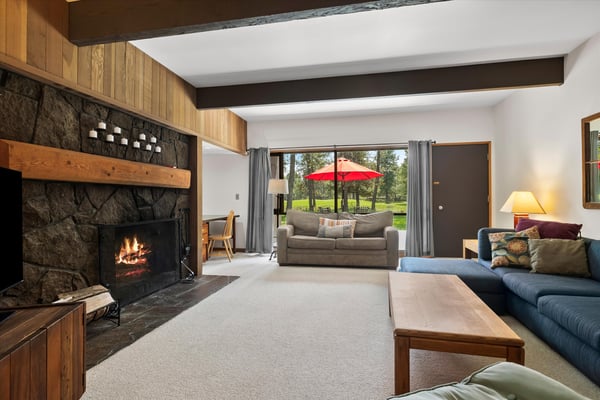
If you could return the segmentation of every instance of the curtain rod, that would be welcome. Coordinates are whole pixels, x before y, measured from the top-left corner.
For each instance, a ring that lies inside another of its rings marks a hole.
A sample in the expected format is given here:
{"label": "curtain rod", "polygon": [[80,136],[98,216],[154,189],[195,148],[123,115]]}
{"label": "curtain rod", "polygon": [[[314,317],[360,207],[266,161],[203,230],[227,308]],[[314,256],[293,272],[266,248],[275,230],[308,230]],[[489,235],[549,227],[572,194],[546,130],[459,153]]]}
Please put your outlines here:
{"label": "curtain rod", "polygon": [[[364,144],[341,145],[319,146],[286,147],[271,148],[269,149],[271,153],[279,153],[289,151],[297,152],[310,151],[314,152],[319,151],[348,150],[365,150],[366,147],[368,150],[387,149],[395,148],[400,147],[408,147],[408,142],[399,142],[397,143]],[[437,142],[433,140],[431,141],[434,145]]]}

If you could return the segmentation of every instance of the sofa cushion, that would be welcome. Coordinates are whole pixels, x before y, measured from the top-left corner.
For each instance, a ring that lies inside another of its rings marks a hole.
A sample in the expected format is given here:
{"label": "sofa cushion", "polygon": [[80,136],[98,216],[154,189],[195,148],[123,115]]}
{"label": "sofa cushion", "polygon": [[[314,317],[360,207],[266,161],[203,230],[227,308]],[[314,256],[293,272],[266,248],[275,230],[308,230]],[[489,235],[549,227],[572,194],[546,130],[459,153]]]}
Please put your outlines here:
{"label": "sofa cushion", "polygon": [[578,296],[566,296],[550,295],[541,297],[538,302],[538,308],[540,313],[548,317],[587,344],[596,349],[600,350],[600,297]]}
{"label": "sofa cushion", "polygon": [[533,226],[537,226],[540,234],[540,238],[572,239],[573,240],[578,238],[582,226],[581,224],[565,223],[553,221],[545,221],[526,218],[520,218],[515,231],[522,231]]}
{"label": "sofa cushion", "polygon": [[492,400],[499,399],[505,400],[509,399],[520,400],[589,400],[588,398],[579,394],[563,384],[533,369],[511,362],[502,361],[485,367],[475,372],[460,382],[437,386],[430,389],[424,389],[387,398],[392,399],[415,400],[477,400],[488,399]]}
{"label": "sofa cushion", "polygon": [[333,250],[335,247],[335,243],[336,239],[328,238],[321,238],[314,236],[295,235],[288,238],[288,248],[307,249],[320,249]]}
{"label": "sofa cushion", "polygon": [[588,278],[542,274],[532,274],[534,273],[522,274],[511,273],[503,275],[502,280],[506,288],[532,305],[537,306],[538,299],[543,296],[550,295],[596,296],[600,296],[600,282]]}
{"label": "sofa cushion", "polygon": [[592,278],[600,282],[600,240],[596,240],[587,238],[582,238],[586,244],[586,252],[588,260],[588,267],[590,271]]}
{"label": "sofa cushion", "polygon": [[422,273],[449,274],[456,275],[472,290],[476,293],[496,293],[500,294],[504,293],[504,289],[501,278],[493,272],[477,263],[472,260],[456,258],[444,258],[440,257],[432,258],[410,257],[401,257],[399,270],[403,272]]}
{"label": "sofa cushion", "polygon": [[358,238],[355,237],[350,239],[342,238],[336,239],[335,247],[336,249],[353,250],[385,250],[387,242],[385,238],[368,237]]}
{"label": "sofa cushion", "polygon": [[352,214],[345,212],[339,214],[339,219],[345,219],[356,220],[356,224],[354,232],[354,237],[383,237],[384,227],[393,225],[393,211],[383,211],[369,214]]}
{"label": "sofa cushion", "polygon": [[507,273],[530,273],[530,270],[522,267],[513,267],[509,266],[505,267],[492,267],[491,260],[478,259],[477,263],[490,270],[495,274],[501,277]]}
{"label": "sofa cushion", "polygon": [[541,273],[565,275],[589,277],[590,273],[588,267],[585,244],[583,240],[559,239],[531,239],[529,242],[532,272]]}
{"label": "sofa cushion", "polygon": [[505,232],[489,233],[489,239],[491,244],[492,256],[492,267],[515,265],[526,267],[530,267],[530,257],[528,243],[528,239],[533,238],[539,238],[539,234],[536,225],[526,230],[519,232]]}
{"label": "sofa cushion", "polygon": [[316,236],[318,232],[319,222],[319,218],[323,217],[331,219],[337,219],[337,214],[333,213],[329,214],[319,214],[295,210],[288,210],[286,214],[286,224],[294,226],[294,233],[297,235]]}

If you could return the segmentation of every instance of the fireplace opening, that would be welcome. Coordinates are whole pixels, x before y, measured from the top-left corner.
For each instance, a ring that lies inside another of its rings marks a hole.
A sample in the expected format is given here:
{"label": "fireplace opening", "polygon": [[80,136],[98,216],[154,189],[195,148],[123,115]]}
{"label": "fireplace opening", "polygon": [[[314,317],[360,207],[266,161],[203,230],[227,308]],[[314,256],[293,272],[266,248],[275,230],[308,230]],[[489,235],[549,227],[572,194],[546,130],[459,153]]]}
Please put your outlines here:
{"label": "fireplace opening", "polygon": [[139,222],[128,224],[99,226],[99,271],[101,284],[108,288],[122,306],[130,303],[181,280],[179,223],[178,219],[166,219]]}

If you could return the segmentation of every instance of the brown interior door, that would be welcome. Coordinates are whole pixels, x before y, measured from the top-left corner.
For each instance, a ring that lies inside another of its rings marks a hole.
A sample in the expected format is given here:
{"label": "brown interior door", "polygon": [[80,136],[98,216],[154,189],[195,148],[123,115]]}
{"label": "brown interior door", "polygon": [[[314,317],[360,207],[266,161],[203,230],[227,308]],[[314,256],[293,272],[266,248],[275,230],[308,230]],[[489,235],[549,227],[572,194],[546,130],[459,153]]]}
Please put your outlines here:
{"label": "brown interior door", "polygon": [[462,257],[462,239],[476,238],[478,228],[489,226],[490,215],[489,190],[489,153],[490,147],[489,143],[455,144],[450,145],[442,144],[433,146],[432,153],[432,171],[433,187],[432,191],[433,211],[434,253],[435,257]]}

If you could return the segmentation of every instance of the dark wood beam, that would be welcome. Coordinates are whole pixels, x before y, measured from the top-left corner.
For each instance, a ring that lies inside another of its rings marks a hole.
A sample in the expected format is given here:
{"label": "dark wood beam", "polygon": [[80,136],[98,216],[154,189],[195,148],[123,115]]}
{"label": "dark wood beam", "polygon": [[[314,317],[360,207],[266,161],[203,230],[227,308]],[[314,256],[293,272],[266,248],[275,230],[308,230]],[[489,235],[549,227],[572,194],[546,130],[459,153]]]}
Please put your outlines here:
{"label": "dark wood beam", "polygon": [[214,87],[197,88],[197,108],[204,109],[310,101],[372,97],[450,92],[504,89],[556,85],[561,85],[564,81],[564,57],[502,62],[382,73],[272,82]]}
{"label": "dark wood beam", "polygon": [[380,0],[376,1],[354,0],[263,0],[259,1],[245,0],[80,0],[69,3],[69,40],[79,46],[120,41],[127,41],[146,38],[254,25],[339,14],[343,14],[395,7],[416,5],[450,0]]}

